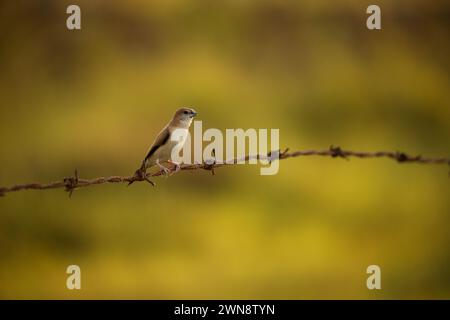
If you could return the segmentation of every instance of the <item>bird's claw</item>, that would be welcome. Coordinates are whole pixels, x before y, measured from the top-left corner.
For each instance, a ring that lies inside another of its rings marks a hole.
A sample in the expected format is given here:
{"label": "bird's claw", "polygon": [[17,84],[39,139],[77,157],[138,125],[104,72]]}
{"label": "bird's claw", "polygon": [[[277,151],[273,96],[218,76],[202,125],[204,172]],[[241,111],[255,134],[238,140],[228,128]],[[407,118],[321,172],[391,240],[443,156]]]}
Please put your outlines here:
{"label": "bird's claw", "polygon": [[156,162],[156,163],[160,170],[161,174],[165,176],[167,178],[169,175],[171,171],[167,168],[159,163],[159,161]]}
{"label": "bird's claw", "polygon": [[164,168],[160,168],[162,169],[162,173],[166,178],[170,176],[171,170],[165,167],[162,167]]}
{"label": "bird's claw", "polygon": [[171,172],[170,175],[171,176],[174,174],[178,173],[181,169],[181,167],[179,163],[169,160],[168,162],[174,165],[174,169],[173,167],[170,171]]}

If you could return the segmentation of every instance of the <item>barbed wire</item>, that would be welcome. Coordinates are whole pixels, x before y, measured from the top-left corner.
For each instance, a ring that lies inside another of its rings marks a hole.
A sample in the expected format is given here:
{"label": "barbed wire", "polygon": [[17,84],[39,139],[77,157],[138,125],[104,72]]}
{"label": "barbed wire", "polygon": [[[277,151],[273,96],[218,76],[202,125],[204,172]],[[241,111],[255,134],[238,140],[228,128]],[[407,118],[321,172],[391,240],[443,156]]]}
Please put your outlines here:
{"label": "barbed wire", "polygon": [[[208,160],[203,163],[181,165],[179,168],[180,171],[201,169],[210,171],[214,175],[215,169],[219,167],[233,165],[239,162],[246,161],[253,159],[263,159],[269,161],[281,160],[291,158],[303,156],[318,156],[348,159],[352,157],[365,159],[370,158],[387,158],[402,163],[435,164],[447,164],[450,168],[450,158],[427,158],[420,155],[412,156],[402,152],[379,151],[375,152],[364,152],[344,150],[339,147],[330,146],[330,149],[320,150],[304,150],[289,152],[289,149],[273,151],[269,152],[268,156],[256,155],[249,155],[239,159],[235,158],[224,162],[217,162],[213,159]],[[151,173],[144,173],[137,171],[134,175],[128,176],[117,176],[101,177],[90,179],[80,179],[76,169],[74,175],[75,176],[63,178],[62,180],[48,183],[36,183],[18,184],[8,187],[0,187],[0,196],[4,196],[6,193],[27,190],[47,190],[51,189],[64,188],[71,196],[73,191],[78,188],[109,183],[126,183],[129,185],[138,181],[145,181],[155,186],[154,182],[149,179],[152,177],[160,176],[166,173],[162,170]],[[177,171],[173,170],[172,174]]]}

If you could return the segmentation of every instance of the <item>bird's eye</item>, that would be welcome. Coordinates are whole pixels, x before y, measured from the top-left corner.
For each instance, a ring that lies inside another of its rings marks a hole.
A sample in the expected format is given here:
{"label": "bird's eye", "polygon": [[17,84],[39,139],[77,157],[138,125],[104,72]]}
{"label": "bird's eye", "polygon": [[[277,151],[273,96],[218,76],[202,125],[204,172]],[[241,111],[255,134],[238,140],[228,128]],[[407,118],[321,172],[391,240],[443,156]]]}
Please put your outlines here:
{"label": "bird's eye", "polygon": [[182,113],[187,114],[188,114],[188,111],[185,111]]}

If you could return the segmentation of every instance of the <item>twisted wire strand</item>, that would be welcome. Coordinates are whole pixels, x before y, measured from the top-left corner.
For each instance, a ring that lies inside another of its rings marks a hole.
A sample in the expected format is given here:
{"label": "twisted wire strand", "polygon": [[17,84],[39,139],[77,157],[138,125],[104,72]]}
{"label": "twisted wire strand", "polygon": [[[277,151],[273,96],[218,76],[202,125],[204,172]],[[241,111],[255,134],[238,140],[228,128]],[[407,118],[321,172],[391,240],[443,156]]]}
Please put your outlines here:
{"label": "twisted wire strand", "polygon": [[[364,159],[373,158],[387,158],[402,163],[435,164],[447,164],[450,168],[450,158],[432,158],[422,157],[421,155],[413,156],[403,152],[380,151],[374,152],[365,152],[344,150],[339,147],[332,146],[328,149],[322,150],[302,150],[289,152],[289,148],[281,152],[280,150],[272,151],[267,155],[249,155],[239,159],[235,158],[224,162],[217,162],[213,159],[208,160],[200,164],[187,164],[179,166],[181,171],[193,170],[197,170],[201,169],[210,171],[215,175],[215,169],[219,167],[233,165],[238,162],[247,161],[251,159],[261,159],[269,161],[281,160],[303,156],[317,156],[348,159],[352,157]],[[7,187],[0,187],[0,196],[4,196],[6,193],[27,190],[43,190],[63,188],[68,192],[70,197],[75,189],[95,185],[99,185],[109,183],[126,183],[130,184],[137,181],[146,181],[155,185],[149,178],[163,175],[165,171],[161,170],[153,173],[147,173],[144,175],[118,176],[100,177],[89,179],[83,179],[79,178],[77,169],[74,176],[64,178],[61,180],[48,183],[34,183],[18,184]]]}

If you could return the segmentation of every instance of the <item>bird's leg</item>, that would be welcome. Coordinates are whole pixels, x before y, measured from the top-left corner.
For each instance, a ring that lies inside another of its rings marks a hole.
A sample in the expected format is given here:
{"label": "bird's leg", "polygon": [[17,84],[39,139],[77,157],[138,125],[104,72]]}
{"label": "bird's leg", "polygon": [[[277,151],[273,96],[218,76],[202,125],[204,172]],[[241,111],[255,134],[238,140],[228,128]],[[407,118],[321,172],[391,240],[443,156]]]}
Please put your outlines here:
{"label": "bird's leg", "polygon": [[168,162],[174,165],[175,165],[175,171],[172,171],[170,175],[172,175],[180,171],[181,168],[180,163],[175,162],[169,159]]}
{"label": "bird's leg", "polygon": [[170,170],[159,163],[159,159],[157,159],[156,162],[156,164],[160,169],[161,170],[163,171],[165,176],[168,177],[170,172]]}

